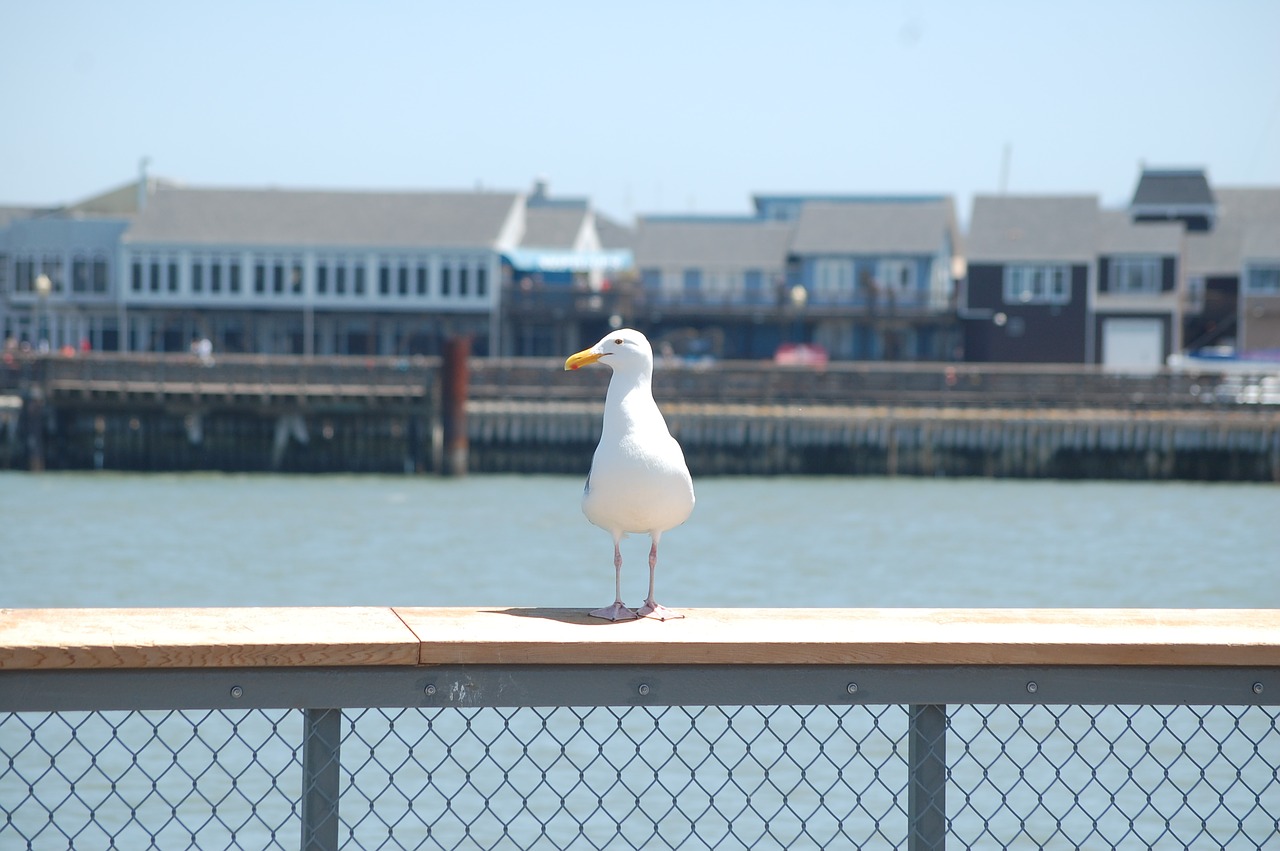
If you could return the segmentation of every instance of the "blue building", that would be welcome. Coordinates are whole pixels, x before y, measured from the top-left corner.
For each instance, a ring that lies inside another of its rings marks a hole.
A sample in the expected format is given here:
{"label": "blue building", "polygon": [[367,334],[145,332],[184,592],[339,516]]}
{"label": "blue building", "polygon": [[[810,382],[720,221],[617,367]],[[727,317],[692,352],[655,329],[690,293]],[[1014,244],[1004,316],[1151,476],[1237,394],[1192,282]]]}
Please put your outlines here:
{"label": "blue building", "polygon": [[759,195],[755,199],[757,214],[743,217],[689,216],[642,217],[637,226],[635,258],[643,297],[635,302],[635,316],[655,334],[685,337],[710,334],[712,354],[733,358],[769,358],[782,343],[817,343],[839,359],[945,359],[953,356],[959,341],[954,298],[959,239],[952,199],[945,197]]}

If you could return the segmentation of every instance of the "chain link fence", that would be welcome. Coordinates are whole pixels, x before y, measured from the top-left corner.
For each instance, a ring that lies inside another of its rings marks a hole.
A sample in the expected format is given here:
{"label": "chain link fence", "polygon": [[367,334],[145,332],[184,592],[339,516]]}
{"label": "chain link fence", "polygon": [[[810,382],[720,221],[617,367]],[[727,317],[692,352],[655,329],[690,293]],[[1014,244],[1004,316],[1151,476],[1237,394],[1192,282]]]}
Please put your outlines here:
{"label": "chain link fence", "polygon": [[345,710],[253,709],[0,712],[0,849],[280,848],[370,849],[599,849],[612,848],[765,849],[802,847],[917,848],[1171,847],[1266,848],[1280,843],[1280,708],[1272,706],[914,705],[841,705],[434,706],[351,708]]}

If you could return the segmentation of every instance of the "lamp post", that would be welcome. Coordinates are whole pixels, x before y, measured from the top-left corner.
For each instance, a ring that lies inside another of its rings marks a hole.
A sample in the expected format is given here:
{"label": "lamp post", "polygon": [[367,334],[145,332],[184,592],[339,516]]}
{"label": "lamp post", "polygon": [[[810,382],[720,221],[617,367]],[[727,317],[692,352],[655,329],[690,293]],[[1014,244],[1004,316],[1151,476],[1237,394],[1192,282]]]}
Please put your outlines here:
{"label": "lamp post", "polygon": [[34,280],[34,286],[39,302],[37,317],[37,349],[45,351],[52,349],[51,331],[49,319],[49,304],[48,300],[53,288],[52,282],[47,274],[42,273]]}
{"label": "lamp post", "polygon": [[790,289],[788,295],[794,317],[796,338],[796,343],[805,343],[804,324],[804,314],[808,298],[807,289],[801,284],[795,284]]}

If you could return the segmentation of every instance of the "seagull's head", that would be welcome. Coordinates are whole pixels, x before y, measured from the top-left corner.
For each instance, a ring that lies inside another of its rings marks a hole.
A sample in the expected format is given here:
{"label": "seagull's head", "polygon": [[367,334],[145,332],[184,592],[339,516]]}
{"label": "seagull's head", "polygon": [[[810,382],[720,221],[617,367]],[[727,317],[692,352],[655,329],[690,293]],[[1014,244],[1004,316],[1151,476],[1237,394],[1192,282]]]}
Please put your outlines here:
{"label": "seagull's head", "polygon": [[652,368],[653,358],[651,345],[643,334],[632,329],[620,329],[610,333],[593,346],[570,356],[565,362],[564,369],[569,370],[576,370],[586,365],[602,361],[617,371],[631,369],[639,371]]}

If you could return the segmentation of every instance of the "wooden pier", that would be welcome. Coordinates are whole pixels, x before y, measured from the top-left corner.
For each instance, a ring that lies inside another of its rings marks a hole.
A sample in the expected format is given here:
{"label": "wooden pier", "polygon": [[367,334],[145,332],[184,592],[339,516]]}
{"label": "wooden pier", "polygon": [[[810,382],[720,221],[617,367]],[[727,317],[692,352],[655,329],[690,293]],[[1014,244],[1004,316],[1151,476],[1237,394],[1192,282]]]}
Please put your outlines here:
{"label": "wooden pier", "polygon": [[[1280,481],[1280,380],[1276,376],[1174,372],[1128,375],[1093,368],[928,364],[840,364],[821,371],[732,362],[708,368],[666,366],[655,381],[656,396],[696,475],[876,475]],[[210,365],[186,356],[97,355],[89,357],[12,359],[0,366],[0,468],[337,472],[459,472],[460,456],[470,472],[586,473],[598,437],[608,370],[586,371],[567,380],[558,362],[471,360],[460,411],[448,418],[439,359],[225,357]]]}

